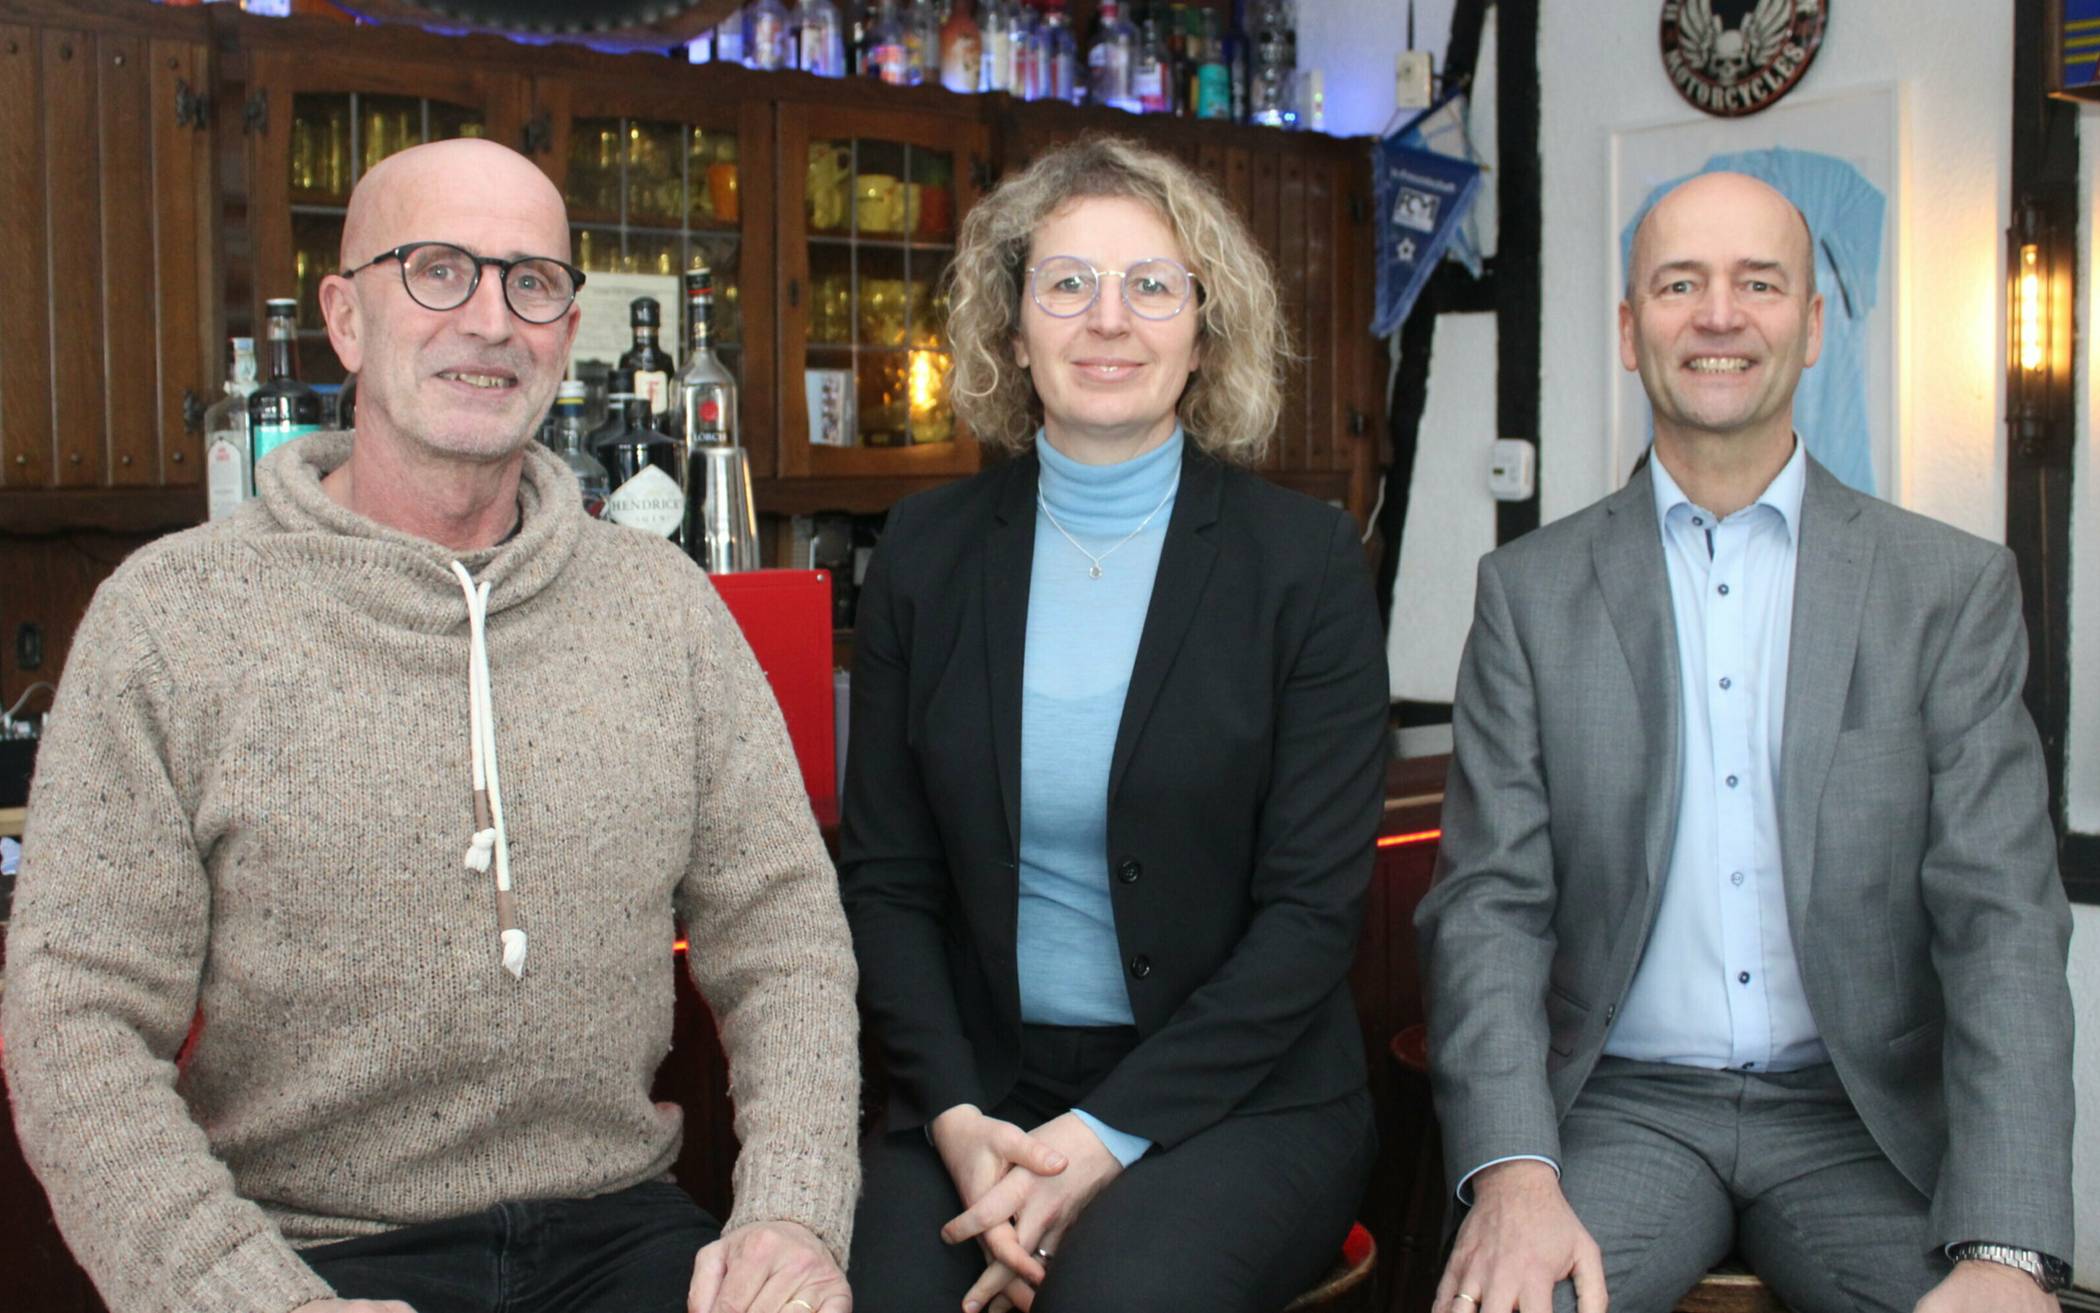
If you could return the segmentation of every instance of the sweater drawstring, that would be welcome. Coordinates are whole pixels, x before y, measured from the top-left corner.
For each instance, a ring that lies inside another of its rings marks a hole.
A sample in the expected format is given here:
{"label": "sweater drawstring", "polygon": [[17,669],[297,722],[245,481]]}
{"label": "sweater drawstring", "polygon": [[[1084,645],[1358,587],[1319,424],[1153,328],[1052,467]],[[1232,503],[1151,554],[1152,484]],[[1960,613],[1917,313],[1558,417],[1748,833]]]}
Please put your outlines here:
{"label": "sweater drawstring", "polygon": [[451,567],[465,592],[470,634],[470,748],[475,829],[463,863],[469,870],[488,872],[493,861],[502,966],[517,978],[522,978],[527,948],[526,933],[517,926],[511,890],[511,878],[496,751],[485,623],[490,587],[485,581],[477,586],[468,570],[456,560]]}

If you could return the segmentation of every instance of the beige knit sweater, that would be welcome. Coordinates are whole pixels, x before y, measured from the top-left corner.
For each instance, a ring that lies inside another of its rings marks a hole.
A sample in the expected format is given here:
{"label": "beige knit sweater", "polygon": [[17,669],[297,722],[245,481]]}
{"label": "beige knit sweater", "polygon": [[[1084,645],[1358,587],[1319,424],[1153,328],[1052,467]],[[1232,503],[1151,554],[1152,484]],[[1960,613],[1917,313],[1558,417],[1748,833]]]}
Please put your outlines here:
{"label": "beige knit sweater", "polygon": [[[741,1141],[731,1225],[781,1217],[807,1223],[844,1261],[857,1185],[855,968],[834,874],[810,815],[778,709],[738,629],[699,570],[667,542],[583,517],[573,476],[535,445],[524,467],[521,531],[505,545],[459,558],[491,590],[487,636],[494,729],[517,918],[531,945],[521,980],[501,967],[491,877],[462,865],[472,837],[467,610],[446,549],[381,527],[330,502],[318,477],[348,457],[348,434],[315,434],[261,464],[258,499],[234,516],[146,547],[100,588],[76,638],[33,789],[0,1024],[20,1138],[67,1239],[114,1312],[280,1313],[329,1293],[293,1248],[477,1210],[501,1200],[596,1195],[664,1175],[680,1143],[680,1112],[647,1096],[673,1033],[673,913],[689,928],[693,977],[715,1012],[732,1068]],[[184,1069],[173,1061],[199,1009],[204,1029]]]}

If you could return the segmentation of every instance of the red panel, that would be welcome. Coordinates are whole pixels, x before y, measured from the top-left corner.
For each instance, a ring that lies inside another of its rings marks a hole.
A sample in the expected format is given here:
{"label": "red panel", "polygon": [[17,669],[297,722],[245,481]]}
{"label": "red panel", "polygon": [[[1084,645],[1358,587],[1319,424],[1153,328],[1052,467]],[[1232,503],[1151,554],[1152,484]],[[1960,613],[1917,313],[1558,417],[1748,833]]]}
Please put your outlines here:
{"label": "red panel", "polygon": [[709,577],[743,630],[779,702],[815,814],[822,825],[835,824],[838,814],[834,692],[832,669],[832,604],[829,572],[819,570],[762,570]]}

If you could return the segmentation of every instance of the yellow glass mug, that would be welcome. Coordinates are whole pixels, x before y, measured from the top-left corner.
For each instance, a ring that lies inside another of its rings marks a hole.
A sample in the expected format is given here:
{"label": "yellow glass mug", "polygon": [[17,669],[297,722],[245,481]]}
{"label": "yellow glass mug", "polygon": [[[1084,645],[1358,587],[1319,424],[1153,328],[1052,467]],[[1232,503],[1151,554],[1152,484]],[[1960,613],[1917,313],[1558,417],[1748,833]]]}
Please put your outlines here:
{"label": "yellow glass mug", "polygon": [[847,220],[847,208],[852,180],[850,151],[845,147],[825,142],[813,142],[809,144],[806,180],[806,207],[810,226],[815,229],[828,230],[843,228]]}

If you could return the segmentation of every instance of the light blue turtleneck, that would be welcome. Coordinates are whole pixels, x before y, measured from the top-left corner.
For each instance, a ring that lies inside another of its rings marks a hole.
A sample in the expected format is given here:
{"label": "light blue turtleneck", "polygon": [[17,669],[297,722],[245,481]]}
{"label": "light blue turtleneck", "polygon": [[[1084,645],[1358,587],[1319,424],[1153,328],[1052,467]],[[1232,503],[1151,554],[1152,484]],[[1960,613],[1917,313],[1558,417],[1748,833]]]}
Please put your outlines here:
{"label": "light blue turtleneck", "polygon": [[[1107,848],[1107,783],[1114,744],[1180,474],[1184,438],[1178,425],[1168,443],[1127,461],[1108,466],[1083,464],[1060,453],[1039,433],[1040,492],[1027,622],[1022,701],[1018,961],[1022,1016],[1029,1023],[1074,1026],[1121,1026],[1133,1022],[1115,929]],[[1149,1148],[1149,1141],[1118,1132],[1075,1109],[1126,1167]],[[1100,558],[1101,577],[1091,578],[1089,552]]]}

